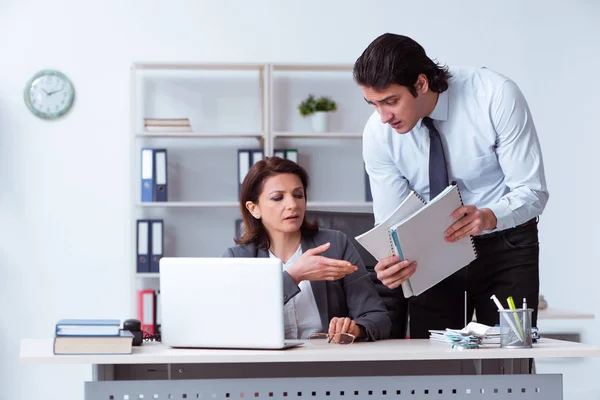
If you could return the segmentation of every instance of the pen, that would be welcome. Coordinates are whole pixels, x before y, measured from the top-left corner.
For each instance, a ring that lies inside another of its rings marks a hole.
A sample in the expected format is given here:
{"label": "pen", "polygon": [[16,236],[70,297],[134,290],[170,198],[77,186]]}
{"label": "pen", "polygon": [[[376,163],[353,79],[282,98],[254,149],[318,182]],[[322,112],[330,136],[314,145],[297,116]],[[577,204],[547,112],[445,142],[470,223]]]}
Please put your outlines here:
{"label": "pen", "polygon": [[[523,343],[524,341],[525,335],[523,330],[521,327],[521,321],[516,312],[514,312],[513,315],[515,319],[516,324],[520,334],[523,339]],[[516,310],[516,308],[514,300],[512,296],[507,297],[507,302],[511,310]]]}
{"label": "pen", "polygon": [[[504,314],[504,316],[509,325],[515,334],[520,338],[520,337],[519,333],[512,320],[505,313],[501,313],[499,314]],[[500,302],[494,294],[490,298],[494,301],[499,311],[500,310],[504,310],[504,308]]]}
{"label": "pen", "polygon": [[464,325],[466,328],[467,324],[467,291],[465,291],[464,294]]}
{"label": "pen", "polygon": [[526,298],[523,298],[523,311],[524,309],[523,316],[523,329],[526,333],[527,331],[527,312],[528,314],[527,307],[527,302]]}

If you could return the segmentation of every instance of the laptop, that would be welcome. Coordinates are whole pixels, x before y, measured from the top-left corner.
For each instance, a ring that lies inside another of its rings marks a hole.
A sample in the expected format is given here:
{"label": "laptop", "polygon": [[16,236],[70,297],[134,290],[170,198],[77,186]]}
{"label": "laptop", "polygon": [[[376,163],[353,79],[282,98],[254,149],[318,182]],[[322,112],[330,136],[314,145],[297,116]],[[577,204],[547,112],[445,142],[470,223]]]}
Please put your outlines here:
{"label": "laptop", "polygon": [[163,257],[160,261],[160,286],[161,342],[172,347],[202,348],[257,349],[283,349],[300,345],[303,341],[284,341],[282,262],[274,258],[205,258]]}

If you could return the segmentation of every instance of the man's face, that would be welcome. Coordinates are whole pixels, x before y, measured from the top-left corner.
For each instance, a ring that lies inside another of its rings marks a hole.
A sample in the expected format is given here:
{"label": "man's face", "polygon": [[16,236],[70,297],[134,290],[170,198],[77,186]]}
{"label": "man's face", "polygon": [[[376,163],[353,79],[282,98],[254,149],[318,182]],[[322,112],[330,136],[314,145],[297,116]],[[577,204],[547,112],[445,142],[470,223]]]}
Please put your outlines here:
{"label": "man's face", "polygon": [[372,104],[380,115],[382,123],[390,125],[398,134],[404,134],[410,131],[424,115],[426,107],[424,96],[422,96],[424,87],[427,87],[427,80],[421,75],[414,88],[418,91],[416,98],[405,85],[392,84],[383,90],[376,90],[369,87],[361,86],[366,101],[370,104]]}

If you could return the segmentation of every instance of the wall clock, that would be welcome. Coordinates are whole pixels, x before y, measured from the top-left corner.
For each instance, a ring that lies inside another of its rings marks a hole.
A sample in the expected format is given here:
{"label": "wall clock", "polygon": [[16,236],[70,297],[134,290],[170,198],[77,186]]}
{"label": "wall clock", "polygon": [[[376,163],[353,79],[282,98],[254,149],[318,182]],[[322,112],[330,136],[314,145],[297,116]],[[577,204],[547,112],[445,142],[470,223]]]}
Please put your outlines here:
{"label": "wall clock", "polygon": [[33,114],[43,119],[56,119],[68,112],[72,105],[74,100],[75,90],[70,80],[62,73],[55,70],[47,69],[37,72],[27,83],[24,92],[24,97],[26,105]]}

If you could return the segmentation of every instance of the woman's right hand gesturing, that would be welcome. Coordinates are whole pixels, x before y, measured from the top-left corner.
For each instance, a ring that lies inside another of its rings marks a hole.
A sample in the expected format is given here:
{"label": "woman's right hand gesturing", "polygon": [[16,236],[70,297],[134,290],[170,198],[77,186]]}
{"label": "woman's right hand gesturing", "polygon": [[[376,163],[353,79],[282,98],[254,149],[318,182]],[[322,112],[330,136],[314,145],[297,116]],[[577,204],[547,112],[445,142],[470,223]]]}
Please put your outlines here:
{"label": "woman's right hand gesturing", "polygon": [[301,255],[287,271],[297,285],[302,281],[307,280],[311,281],[328,280],[335,280],[343,278],[346,275],[356,271],[358,267],[353,265],[349,262],[344,260],[338,260],[325,257],[318,255],[325,251],[330,247],[330,243],[326,243],[322,245],[308,250]]}

